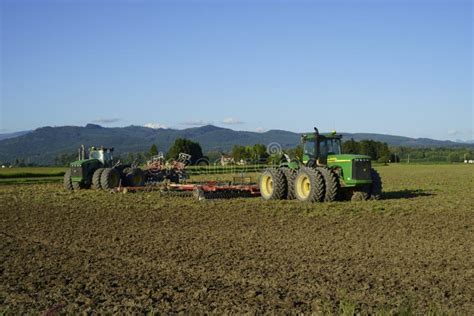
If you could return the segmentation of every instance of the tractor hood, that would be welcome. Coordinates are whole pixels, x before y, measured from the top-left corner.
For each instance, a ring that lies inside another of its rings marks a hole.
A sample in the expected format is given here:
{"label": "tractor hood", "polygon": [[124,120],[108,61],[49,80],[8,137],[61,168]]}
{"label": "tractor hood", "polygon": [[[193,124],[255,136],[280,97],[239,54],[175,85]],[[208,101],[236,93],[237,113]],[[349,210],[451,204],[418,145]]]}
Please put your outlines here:
{"label": "tractor hood", "polygon": [[81,167],[85,164],[87,164],[98,160],[96,159],[85,159],[83,160],[79,160],[72,162],[70,166],[73,167]]}
{"label": "tractor hood", "polygon": [[371,157],[366,155],[346,154],[343,154],[339,155],[329,155],[327,159],[327,161],[332,163],[343,162],[351,162],[351,161],[359,159],[364,160],[371,160]]}

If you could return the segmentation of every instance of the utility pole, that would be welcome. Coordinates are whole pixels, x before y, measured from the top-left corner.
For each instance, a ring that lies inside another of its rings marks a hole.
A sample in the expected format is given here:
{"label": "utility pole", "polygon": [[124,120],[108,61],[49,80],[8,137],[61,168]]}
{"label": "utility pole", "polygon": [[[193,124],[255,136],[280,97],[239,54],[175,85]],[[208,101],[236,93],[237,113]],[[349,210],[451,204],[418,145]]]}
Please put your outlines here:
{"label": "utility pole", "polygon": [[410,154],[408,153],[407,163],[409,164],[410,162]]}

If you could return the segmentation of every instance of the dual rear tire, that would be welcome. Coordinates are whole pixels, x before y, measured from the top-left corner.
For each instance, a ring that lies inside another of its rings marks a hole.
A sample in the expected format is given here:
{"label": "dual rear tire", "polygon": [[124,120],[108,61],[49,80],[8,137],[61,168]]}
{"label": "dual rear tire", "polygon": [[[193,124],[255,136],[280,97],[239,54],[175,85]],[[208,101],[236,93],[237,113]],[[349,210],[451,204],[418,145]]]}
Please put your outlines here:
{"label": "dual rear tire", "polygon": [[[259,184],[261,195],[265,200],[297,199],[303,202],[331,202],[341,199],[341,189],[338,176],[333,170],[323,167],[310,168],[312,167],[303,167],[296,172],[288,168],[274,168],[266,169],[260,177]],[[372,179],[372,183],[369,187],[359,188],[349,191],[351,200],[356,201],[372,199],[377,200],[381,198],[382,188],[382,183],[379,174],[373,168],[371,171]]]}
{"label": "dual rear tire", "polygon": [[[140,186],[144,185],[145,181],[145,175],[143,171],[139,168],[128,168],[124,169],[125,173],[122,175],[118,169],[114,168],[100,168],[95,170],[92,176],[92,183],[91,187],[97,190],[102,189],[107,190],[111,190],[117,187],[121,184],[121,180],[127,186]],[[71,171],[70,169],[66,171],[64,178],[64,187],[68,190],[72,191],[75,190],[86,189],[89,187],[79,182],[73,182],[71,178]]]}
{"label": "dual rear tire", "polygon": [[259,184],[261,195],[265,200],[297,199],[306,202],[320,202],[324,200],[325,196],[325,183],[323,175],[319,170],[305,167],[296,172],[288,168],[271,168],[264,171],[260,177]]}

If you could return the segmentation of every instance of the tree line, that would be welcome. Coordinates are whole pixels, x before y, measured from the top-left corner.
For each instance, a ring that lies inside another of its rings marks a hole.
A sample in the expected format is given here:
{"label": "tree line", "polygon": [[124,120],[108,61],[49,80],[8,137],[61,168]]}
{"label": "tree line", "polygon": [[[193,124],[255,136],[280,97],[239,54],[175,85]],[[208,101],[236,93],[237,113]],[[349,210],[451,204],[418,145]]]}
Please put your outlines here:
{"label": "tree line", "polygon": [[[369,140],[356,141],[351,139],[342,143],[342,152],[346,154],[358,154],[370,156],[373,160],[381,163],[416,162],[447,162],[451,163],[474,159],[474,150],[471,148],[415,148],[390,146],[386,143]],[[267,152],[267,147],[263,144],[257,144],[250,146],[234,145],[231,151],[226,154],[216,151],[207,152],[205,156],[200,144],[184,138],[179,138],[174,142],[165,155],[165,159],[177,159],[181,152],[191,155],[191,164],[206,162],[214,163],[218,163],[222,155],[233,158],[235,163],[243,162],[257,164],[278,164],[283,158],[282,152],[272,155]],[[156,144],[152,144],[149,150],[144,152],[133,152],[116,155],[116,159],[126,163],[136,162],[142,164],[151,159],[151,157],[158,155],[159,149]],[[56,156],[55,165],[62,166],[67,166],[73,161],[77,159],[77,153],[67,153]],[[293,159],[302,160],[303,152],[303,147],[299,145],[293,148],[287,148],[283,151]],[[25,166],[24,162],[17,159],[14,165],[21,166]]]}

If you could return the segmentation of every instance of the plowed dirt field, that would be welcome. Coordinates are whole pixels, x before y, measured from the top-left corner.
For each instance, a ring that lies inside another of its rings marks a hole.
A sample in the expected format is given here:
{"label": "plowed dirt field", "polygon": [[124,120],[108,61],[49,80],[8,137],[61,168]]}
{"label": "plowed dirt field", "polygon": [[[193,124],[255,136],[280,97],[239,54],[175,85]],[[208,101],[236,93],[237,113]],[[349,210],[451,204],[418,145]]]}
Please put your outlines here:
{"label": "plowed dirt field", "polygon": [[366,313],[385,312],[474,314],[474,166],[453,166],[391,166],[378,168],[384,181],[385,199],[380,201],[303,204],[296,201],[264,202],[260,198],[248,199],[197,201],[193,199],[161,196],[157,193],[113,194],[93,191],[65,192],[59,184],[1,186],[0,192],[0,313],[15,314],[26,312],[34,313],[121,312],[151,312],[172,313],[187,312],[282,313],[286,312],[323,313]]}

